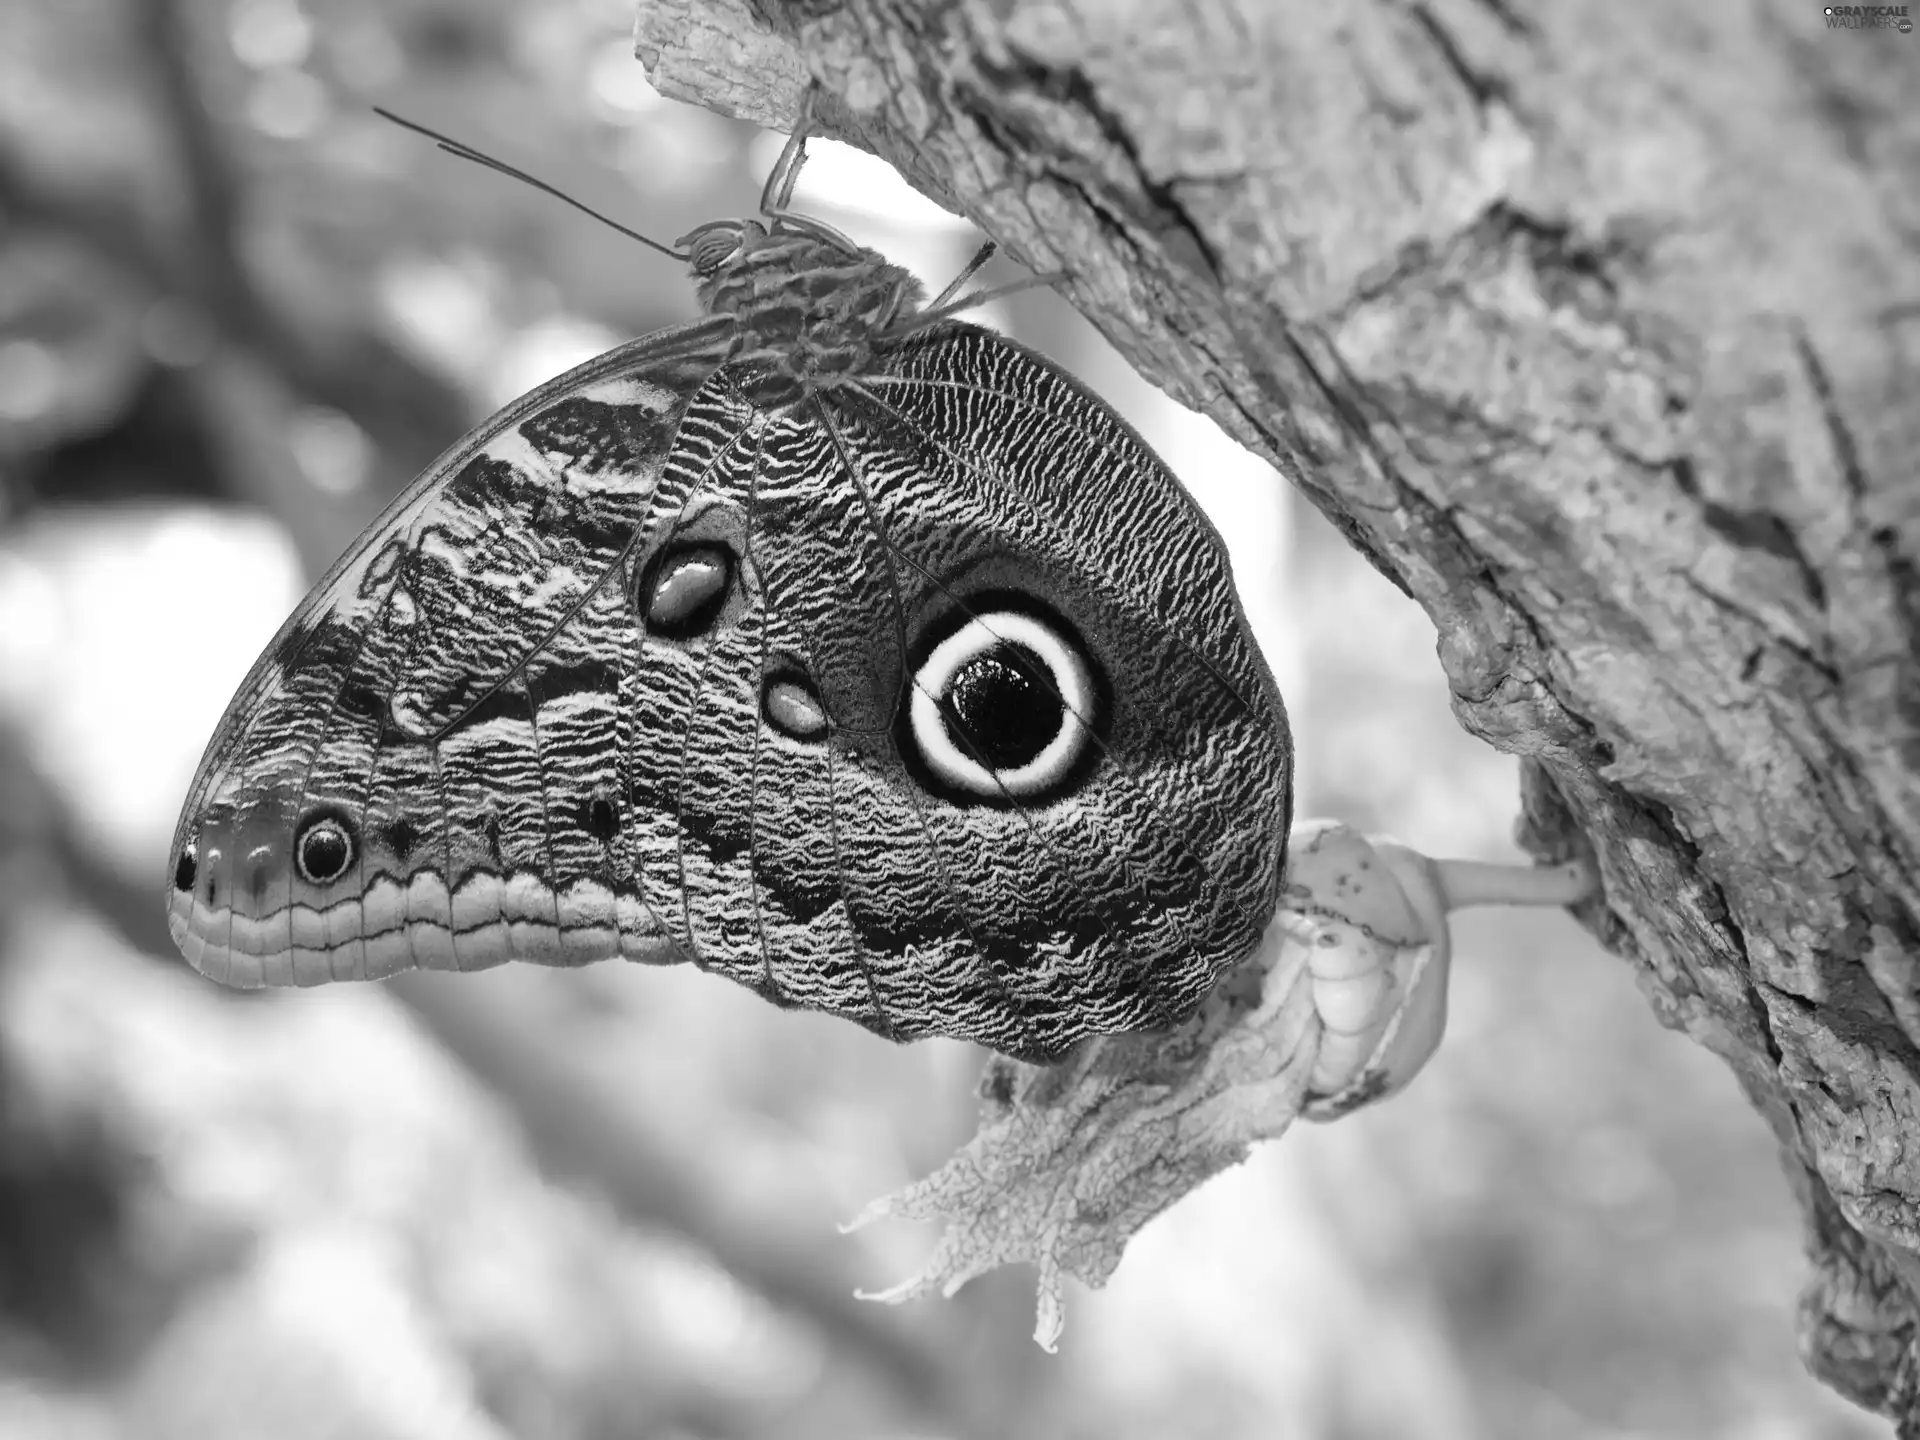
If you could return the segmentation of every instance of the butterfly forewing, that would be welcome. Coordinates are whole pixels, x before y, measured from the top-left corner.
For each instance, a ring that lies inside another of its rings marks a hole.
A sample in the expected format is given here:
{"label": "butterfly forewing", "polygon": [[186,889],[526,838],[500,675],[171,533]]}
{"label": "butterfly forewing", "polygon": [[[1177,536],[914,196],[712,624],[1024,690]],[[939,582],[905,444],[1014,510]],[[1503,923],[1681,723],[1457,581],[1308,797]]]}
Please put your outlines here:
{"label": "butterfly forewing", "polygon": [[[309,982],[385,974],[415,965],[473,968],[512,958],[559,960],[646,949],[658,926],[614,896],[632,893],[631,867],[592,801],[613,785],[638,692],[622,575],[662,510],[659,483],[683,410],[725,356],[727,329],[700,321],[614,351],[525,397],[458,445],[410,487],[318,585],[243,683],[194,781],[176,838],[169,919],[190,960],[230,984]],[[346,832],[348,874],[303,865],[300,842],[311,827],[333,823]],[[559,873],[582,882],[560,895],[545,878]],[[570,811],[553,801],[572,798],[590,772],[593,783]]]}

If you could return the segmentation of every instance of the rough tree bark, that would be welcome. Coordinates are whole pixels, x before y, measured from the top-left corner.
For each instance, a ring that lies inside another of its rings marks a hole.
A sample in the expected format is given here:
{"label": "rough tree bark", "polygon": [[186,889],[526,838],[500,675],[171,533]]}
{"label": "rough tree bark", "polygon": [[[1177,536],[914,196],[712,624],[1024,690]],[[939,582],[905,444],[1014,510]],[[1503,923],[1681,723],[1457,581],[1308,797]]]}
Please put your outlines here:
{"label": "rough tree bark", "polygon": [[1537,839],[1578,831],[1599,859],[1606,897],[1583,917],[1635,969],[1658,1016],[1724,1057],[1779,1140],[1813,1261],[1800,1316],[1803,1355],[1823,1380],[1920,1437],[1920,573],[1920,110],[1920,35],[1831,27],[1814,4],[1538,6],[1452,0],[1359,7],[1260,0],[641,0],[637,52],[661,91],[785,130],[809,79],[823,85],[822,129],[875,151],[1036,269],[1064,271],[1061,288],[1147,376],[1274,462],[1432,618],[1461,724],[1524,761],[1526,822]]}

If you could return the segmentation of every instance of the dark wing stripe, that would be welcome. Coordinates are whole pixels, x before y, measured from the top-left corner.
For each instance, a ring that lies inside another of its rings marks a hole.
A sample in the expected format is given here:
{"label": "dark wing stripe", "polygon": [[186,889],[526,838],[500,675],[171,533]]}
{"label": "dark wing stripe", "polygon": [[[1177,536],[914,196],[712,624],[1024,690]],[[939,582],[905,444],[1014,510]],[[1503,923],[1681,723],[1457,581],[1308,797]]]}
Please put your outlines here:
{"label": "dark wing stripe", "polygon": [[[622,549],[556,622],[477,697],[437,727],[429,739],[436,744],[457,733],[504,717],[519,718],[511,688],[515,682],[530,686],[532,663],[546,654],[555,641],[600,594],[607,581],[617,573],[624,573],[626,563],[642,535],[637,527]],[[543,672],[542,677],[564,672],[563,689],[550,693],[548,698],[585,689],[594,677],[604,674],[606,663],[594,661]]]}

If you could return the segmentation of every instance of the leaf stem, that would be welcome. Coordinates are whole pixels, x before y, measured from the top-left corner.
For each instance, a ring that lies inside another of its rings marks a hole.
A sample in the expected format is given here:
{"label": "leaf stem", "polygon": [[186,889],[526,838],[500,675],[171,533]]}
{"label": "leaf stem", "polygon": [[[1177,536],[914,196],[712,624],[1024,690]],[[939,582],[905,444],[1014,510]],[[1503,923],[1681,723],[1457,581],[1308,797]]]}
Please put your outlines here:
{"label": "leaf stem", "polygon": [[1431,860],[1432,872],[1444,895],[1448,910],[1491,904],[1515,906],[1572,906],[1589,898],[1598,891],[1598,876],[1590,861],[1581,859],[1554,866],[1522,866],[1453,859]]}

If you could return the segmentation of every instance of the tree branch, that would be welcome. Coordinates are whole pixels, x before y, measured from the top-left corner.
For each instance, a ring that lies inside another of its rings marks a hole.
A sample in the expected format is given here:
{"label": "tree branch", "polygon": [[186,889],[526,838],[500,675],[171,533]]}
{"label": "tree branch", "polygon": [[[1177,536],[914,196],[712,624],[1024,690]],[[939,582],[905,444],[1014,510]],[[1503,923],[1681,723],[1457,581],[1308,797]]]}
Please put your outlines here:
{"label": "tree branch", "polygon": [[1802,1343],[1816,1374],[1920,1436],[1914,1377],[1920,1284],[1920,753],[1920,434],[1915,429],[1918,151],[1897,141],[1914,55],[1893,32],[1827,31],[1818,10],[1754,1],[1708,20],[1645,1],[1606,12],[1449,3],[1351,10],[1265,0],[1021,0],[997,5],[881,0],[641,0],[636,49],[662,92],[786,129],[810,79],[823,85],[822,129],[872,149],[1036,269],[1066,271],[1063,290],[1141,371],[1276,464],[1435,621],[1458,716],[1469,730],[1524,760],[1540,838],[1580,831],[1600,861],[1607,895],[1585,918],[1639,972],[1661,1018],[1724,1056],[1782,1144],[1816,1269],[1803,1303]]}
{"label": "tree branch", "polygon": [[272,342],[279,327],[253,283],[241,243],[242,203],[223,145],[194,70],[190,17],[178,0],[150,0],[134,11],[141,53],[148,57],[150,73],[178,155],[186,192],[183,213],[190,217],[184,266],[192,271],[196,293],[252,343]]}
{"label": "tree branch", "polygon": [[[174,297],[206,320],[218,341],[215,363],[194,378],[199,389],[213,392],[216,412],[236,383],[249,392],[240,408],[260,406],[267,391],[281,403],[329,407],[351,417],[372,441],[378,460],[375,482],[348,498],[320,493],[298,476],[279,476],[244,436],[231,445],[229,488],[240,497],[257,499],[288,522],[315,574],[345,548],[383,503],[474,419],[467,397],[349,314],[332,333],[317,336],[291,321],[255,280],[245,254],[246,219],[233,156],[208,110],[194,68],[190,10],[171,0],[134,7],[160,125],[178,158],[185,200],[177,228],[164,236],[129,204],[77,193],[54,177],[38,175],[26,156],[0,153],[0,205],[11,218],[64,233],[117,265],[157,297]],[[219,440],[234,422],[215,412],[209,417]],[[267,422],[284,432],[284,416]]]}

